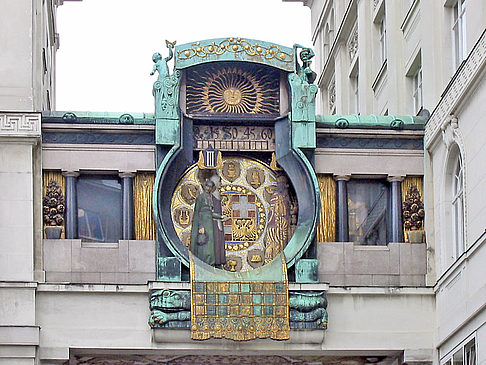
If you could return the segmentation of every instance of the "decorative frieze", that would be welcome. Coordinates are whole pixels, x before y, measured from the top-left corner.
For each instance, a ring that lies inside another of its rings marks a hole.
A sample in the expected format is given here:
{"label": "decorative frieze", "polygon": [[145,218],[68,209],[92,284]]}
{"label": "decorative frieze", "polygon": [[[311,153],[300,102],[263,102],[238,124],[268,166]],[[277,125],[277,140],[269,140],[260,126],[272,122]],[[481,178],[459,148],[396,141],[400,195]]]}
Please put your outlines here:
{"label": "decorative frieze", "polygon": [[23,113],[0,113],[0,136],[40,137],[40,126],[41,118],[40,114],[34,113],[29,114]]}
{"label": "decorative frieze", "polygon": [[486,62],[486,33],[484,33],[469,55],[463,66],[459,71],[443,98],[440,101],[430,118],[426,126],[425,133],[425,145],[428,149],[441,130],[442,124],[448,119],[450,114],[454,112],[454,109],[464,95],[467,90],[472,84]]}
{"label": "decorative frieze", "polygon": [[335,79],[333,78],[328,87],[328,100],[329,110],[330,114],[334,114],[335,110],[336,93],[335,84]]}

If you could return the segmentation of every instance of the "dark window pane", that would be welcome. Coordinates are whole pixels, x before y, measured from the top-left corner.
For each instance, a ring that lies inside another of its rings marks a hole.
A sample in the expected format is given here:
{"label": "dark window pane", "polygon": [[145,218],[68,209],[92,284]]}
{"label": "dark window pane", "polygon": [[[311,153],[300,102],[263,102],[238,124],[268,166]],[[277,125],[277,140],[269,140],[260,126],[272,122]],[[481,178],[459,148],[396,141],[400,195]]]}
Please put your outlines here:
{"label": "dark window pane", "polygon": [[473,338],[466,344],[465,349],[466,361],[466,365],[476,365],[476,356],[475,339]]}
{"label": "dark window pane", "polygon": [[388,184],[384,181],[380,180],[353,179],[348,182],[348,209],[349,237],[350,241],[357,242],[364,245],[387,245],[387,224],[388,220],[389,192]]}
{"label": "dark window pane", "polygon": [[454,352],[453,359],[453,365],[463,365],[464,361],[463,360],[463,350],[461,347],[455,354]]}
{"label": "dark window pane", "polygon": [[118,178],[110,176],[82,176],[78,178],[77,189],[78,215],[78,228],[79,236],[83,241],[94,242],[116,242],[121,239],[122,209],[122,198],[121,185]]}

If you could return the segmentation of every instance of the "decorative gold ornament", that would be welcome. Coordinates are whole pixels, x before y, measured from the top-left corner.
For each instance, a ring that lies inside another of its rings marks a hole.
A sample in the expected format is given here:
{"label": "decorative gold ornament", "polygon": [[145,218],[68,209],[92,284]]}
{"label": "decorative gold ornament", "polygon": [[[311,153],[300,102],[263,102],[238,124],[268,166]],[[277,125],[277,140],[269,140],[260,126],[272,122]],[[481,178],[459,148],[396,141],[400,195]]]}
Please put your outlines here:
{"label": "decorative gold ornament", "polygon": [[402,206],[403,214],[403,225],[406,230],[417,231],[423,229],[423,224],[425,213],[424,207],[420,193],[416,185],[412,185],[409,189],[406,196]]}
{"label": "decorative gold ornament", "polygon": [[277,71],[265,66],[261,66],[240,64],[236,67],[228,64],[206,65],[188,70],[187,75],[186,98],[186,106],[188,114],[215,113],[246,114],[279,114],[279,76]]}
{"label": "decorative gold ornament", "polygon": [[231,182],[235,181],[236,179],[240,177],[241,169],[239,162],[235,160],[228,160],[224,162],[222,171],[223,177],[227,180]]}
{"label": "decorative gold ornament", "polygon": [[212,170],[221,169],[223,164],[222,155],[220,151],[217,151],[217,159],[216,164],[214,167],[210,166],[206,166],[204,157],[203,152],[204,151],[200,151],[199,156],[198,164],[198,168],[204,170],[209,170],[214,169]]}
{"label": "decorative gold ornament", "polygon": [[251,57],[262,57],[267,60],[274,59],[284,63],[292,63],[294,59],[294,55],[281,50],[278,45],[271,44],[267,46],[263,46],[258,43],[251,44],[250,41],[237,37],[239,38],[228,38],[217,44],[213,42],[202,47],[199,41],[191,45],[191,47],[186,49],[177,51],[177,55],[180,60],[187,60],[196,57],[205,58],[211,55],[221,55],[227,52],[234,53],[243,53]]}
{"label": "decorative gold ornament", "polygon": [[191,222],[191,212],[188,208],[182,207],[175,209],[173,218],[181,227],[185,227],[184,228],[189,226]]}
{"label": "decorative gold ornament", "polygon": [[264,183],[265,179],[264,171],[258,168],[252,168],[247,171],[246,178],[247,182],[254,188],[257,189]]}
{"label": "decorative gold ornament", "polygon": [[181,192],[181,196],[182,198],[186,203],[191,205],[194,204],[197,197],[200,193],[200,189],[199,188],[196,184],[189,183],[182,185]]}
{"label": "decorative gold ornament", "polygon": [[280,171],[282,170],[278,165],[276,158],[276,156],[275,152],[272,152],[271,159],[270,167],[275,171]]}
{"label": "decorative gold ornament", "polygon": [[[248,188],[237,185],[224,185],[221,189],[221,193],[222,197],[229,197],[227,204],[232,207],[224,207],[222,211],[231,212],[231,215],[225,215],[229,219],[225,222],[225,226],[230,226],[232,230],[224,235],[229,237],[226,244],[226,250],[233,251],[240,251],[248,248],[258,241],[263,233],[266,223],[266,214],[265,209],[258,196],[252,193]],[[249,216],[240,216],[241,212],[238,206],[243,205]],[[253,203],[254,209],[250,209]]]}
{"label": "decorative gold ornament", "polygon": [[240,103],[242,99],[242,94],[240,90],[239,89],[230,87],[223,92],[223,98],[226,103],[230,105],[236,105]]}

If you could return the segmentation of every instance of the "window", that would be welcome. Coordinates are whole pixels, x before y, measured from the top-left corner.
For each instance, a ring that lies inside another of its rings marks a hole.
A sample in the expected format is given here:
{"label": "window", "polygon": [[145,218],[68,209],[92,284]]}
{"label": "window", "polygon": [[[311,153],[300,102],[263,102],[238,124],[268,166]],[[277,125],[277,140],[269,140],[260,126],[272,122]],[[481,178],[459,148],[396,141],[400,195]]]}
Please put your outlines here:
{"label": "window", "polygon": [[384,15],[379,23],[379,48],[380,64],[383,64],[387,58],[386,39],[386,20]]}
{"label": "window", "polygon": [[352,179],[347,183],[348,203],[348,211],[349,241],[356,242],[365,245],[386,245],[388,241],[389,205],[389,184],[384,180],[360,179]]}
{"label": "window", "polygon": [[118,176],[106,175],[82,175],[78,178],[77,185],[78,227],[78,235],[83,241],[92,242],[116,242],[122,238],[122,188]]}
{"label": "window", "polygon": [[353,94],[352,102],[353,104],[353,108],[351,109],[355,114],[359,114],[360,113],[359,104],[360,101],[359,96],[359,74],[357,74],[353,77],[351,77],[352,90]]}
{"label": "window", "polygon": [[465,6],[466,0],[458,0],[453,8],[453,18],[452,29],[453,39],[454,61],[454,68],[457,69],[461,63],[466,57],[466,4]]}
{"label": "window", "polygon": [[423,101],[422,78],[422,68],[420,65],[418,69],[416,72],[413,76],[412,78],[413,88],[413,93],[412,93],[414,113],[417,114],[420,112],[423,107]]}
{"label": "window", "polygon": [[463,189],[464,185],[463,176],[463,167],[461,155],[458,152],[456,160],[453,166],[452,177],[452,190],[451,194],[452,214],[453,242],[454,240],[454,258],[459,257],[464,251],[464,194]]}
{"label": "window", "polygon": [[477,353],[475,337],[470,337],[460,345],[457,347],[441,361],[441,365],[476,365],[476,351]]}

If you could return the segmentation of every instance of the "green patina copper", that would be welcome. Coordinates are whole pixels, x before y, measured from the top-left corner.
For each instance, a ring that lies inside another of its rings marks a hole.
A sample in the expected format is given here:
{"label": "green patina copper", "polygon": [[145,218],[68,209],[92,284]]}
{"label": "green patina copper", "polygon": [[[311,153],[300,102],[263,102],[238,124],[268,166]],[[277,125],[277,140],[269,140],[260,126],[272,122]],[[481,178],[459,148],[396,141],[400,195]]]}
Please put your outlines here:
{"label": "green patina copper", "polygon": [[314,283],[318,282],[318,259],[301,259],[296,262],[295,271],[295,281],[299,283]]}
{"label": "green patina copper", "polygon": [[316,77],[315,72],[310,69],[311,60],[314,56],[312,49],[296,44],[294,46],[294,58],[297,59],[297,50],[301,47],[300,58],[302,62],[302,67],[297,61],[295,64],[295,72],[289,74],[288,78],[291,91],[291,108],[290,119],[292,122],[292,148],[301,148],[312,149],[316,148],[316,128],[315,123],[316,119],[315,108],[315,97],[318,90],[317,86],[313,84]]}
{"label": "green patina copper", "polygon": [[160,255],[157,259],[157,280],[164,281],[168,282],[181,281],[181,262],[178,257],[160,257]]}
{"label": "green patina copper", "polygon": [[228,38],[223,38],[204,40],[192,43],[184,44],[176,47],[176,69],[182,69],[203,63],[219,61],[240,61],[258,63],[278,68],[290,72],[294,71],[294,56],[293,49],[276,44],[252,39],[245,39],[238,37],[230,37]]}
{"label": "green patina copper", "polygon": [[316,148],[316,122],[296,122],[292,124],[292,144],[293,148],[297,148],[314,149]]}
{"label": "green patina copper", "polygon": [[297,50],[301,47],[300,58],[302,62],[302,67],[297,61],[295,64],[295,72],[289,74],[288,77],[292,95],[291,100],[291,106],[292,106],[290,119],[294,122],[315,122],[316,118],[315,109],[315,97],[318,90],[317,86],[313,84],[316,78],[316,73],[310,69],[311,60],[314,56],[314,52],[309,48],[296,44],[294,46],[294,58],[297,58]]}
{"label": "green patina copper", "polygon": [[[291,89],[291,111],[290,115],[291,127],[291,148],[295,153],[304,163],[304,168],[308,174],[308,178],[317,203],[319,200],[320,192],[315,171],[313,166],[301,149],[312,150],[316,148],[316,129],[315,98],[318,88],[313,83],[317,75],[310,68],[311,60],[314,56],[314,52],[310,48],[295,44],[293,48],[294,58],[297,59],[297,53],[298,49],[303,49],[300,53],[301,66],[296,59],[294,72],[288,75],[289,84]],[[291,239],[287,245],[284,251],[288,266],[297,263],[314,239],[317,227],[320,205],[316,203],[314,206],[314,211],[307,215],[304,221],[299,220],[298,226]],[[317,277],[317,266],[313,265],[306,265],[302,264],[305,269],[305,273],[299,277]]]}
{"label": "green patina copper", "polygon": [[155,115],[151,113],[123,113],[101,112],[58,111],[44,111],[42,114],[42,119],[43,123],[70,123],[77,124],[75,123],[84,124],[113,124],[155,125]]}
{"label": "green patina copper", "polygon": [[[304,221],[299,220],[297,227],[292,237],[284,249],[284,254],[287,260],[287,264],[289,267],[296,263],[297,260],[301,258],[312,242],[315,236],[317,228],[320,205],[315,203],[313,212],[307,212],[307,219]],[[304,163],[307,171],[308,171],[316,202],[320,202],[320,192],[316,174],[312,165],[303,152],[298,148],[293,149]]]}
{"label": "green patina copper", "polygon": [[390,115],[386,116],[366,115],[364,116],[355,114],[353,115],[317,115],[316,119],[318,128],[338,128],[342,129],[351,128],[361,128],[392,129],[396,130],[405,129],[412,129],[423,130],[426,122],[428,118],[421,116],[398,116]]}
{"label": "green patina copper", "polygon": [[156,143],[162,145],[173,145],[177,143],[180,138],[179,108],[179,92],[180,72],[176,70],[172,75],[169,71],[168,63],[173,57],[173,50],[175,42],[170,42],[166,41],[167,48],[169,49],[169,57],[163,58],[159,52],[154,53],[152,58],[154,65],[151,75],[158,73],[158,77],[153,86],[153,92],[155,103],[156,133]]}

